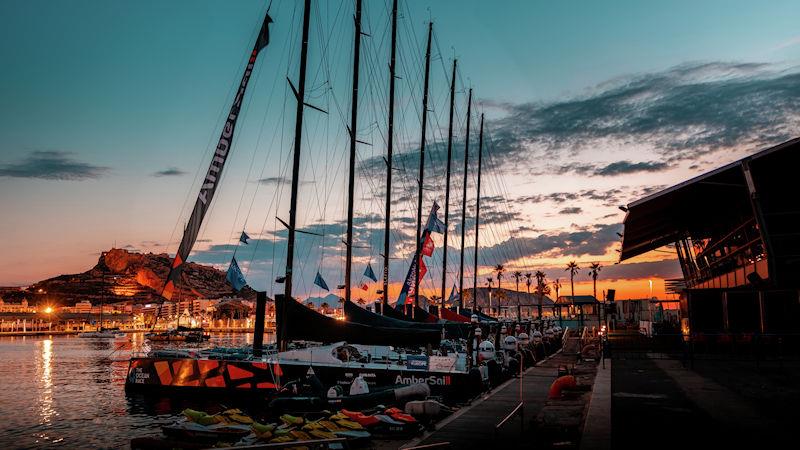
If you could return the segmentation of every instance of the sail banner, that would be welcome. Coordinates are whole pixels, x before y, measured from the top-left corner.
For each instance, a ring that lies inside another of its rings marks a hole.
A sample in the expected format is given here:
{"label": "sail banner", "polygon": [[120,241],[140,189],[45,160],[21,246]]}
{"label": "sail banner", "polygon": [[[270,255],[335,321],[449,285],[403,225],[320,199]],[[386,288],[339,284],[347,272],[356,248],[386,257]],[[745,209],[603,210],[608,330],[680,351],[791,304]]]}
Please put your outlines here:
{"label": "sail banner", "polygon": [[185,228],[183,237],[178,250],[170,268],[166,283],[162,292],[163,297],[170,300],[175,289],[175,284],[180,280],[183,266],[189,256],[198,236],[204,217],[210,206],[230,150],[245,91],[249,82],[257,56],[262,49],[269,44],[269,24],[273,21],[267,13],[242,78],[231,108],[224,125],[210,165],[197,198],[189,220]]}

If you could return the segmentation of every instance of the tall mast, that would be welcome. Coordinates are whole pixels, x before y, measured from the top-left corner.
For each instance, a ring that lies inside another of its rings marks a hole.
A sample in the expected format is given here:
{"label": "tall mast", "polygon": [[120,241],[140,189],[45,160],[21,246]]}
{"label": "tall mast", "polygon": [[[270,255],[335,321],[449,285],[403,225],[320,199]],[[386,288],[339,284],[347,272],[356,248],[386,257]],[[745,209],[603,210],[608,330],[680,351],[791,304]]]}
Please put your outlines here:
{"label": "tall mast", "polygon": [[445,226],[443,240],[443,260],[441,298],[441,308],[445,308],[447,275],[447,261],[448,239],[448,231],[449,227],[448,223],[450,198],[450,189],[451,169],[453,130],[454,106],[455,89],[457,62],[457,58],[453,60],[452,75],[450,94],[448,140],[446,175],[446,192],[445,205],[444,222]]}
{"label": "tall mast", "polygon": [[415,275],[414,308],[418,307],[419,302],[420,280],[420,269],[421,249],[422,244],[421,239],[422,236],[421,231],[423,193],[425,152],[426,140],[426,130],[428,106],[429,77],[430,73],[431,46],[432,30],[432,22],[429,22],[424,82],[422,118],[421,129],[420,160],[418,186],[418,206],[417,210],[416,245],[415,259],[414,263],[415,267]]}
{"label": "tall mast", "polygon": [[468,178],[469,141],[470,130],[471,112],[472,89],[470,88],[469,92],[467,113],[465,143],[464,166],[464,177],[462,199],[461,230],[461,250],[460,259],[459,282],[459,292],[460,290],[459,305],[463,309],[464,275],[464,257],[465,237],[466,205]]}
{"label": "tall mast", "polygon": [[348,211],[347,224],[346,247],[345,288],[345,302],[351,301],[352,252],[353,236],[354,185],[357,135],[357,122],[358,100],[360,50],[361,34],[361,22],[362,0],[356,0],[354,43],[354,48],[352,90],[350,134],[350,153],[349,168],[348,191]]}
{"label": "tall mast", "polygon": [[483,141],[483,136],[484,114],[481,114],[479,137],[478,167],[477,184],[477,197],[475,227],[476,227],[475,232],[476,235],[475,240],[474,263],[473,284],[474,290],[472,310],[475,311],[477,304],[477,279],[478,267],[479,229],[480,205],[481,173]]}
{"label": "tall mast", "polygon": [[387,162],[386,199],[385,212],[384,247],[383,288],[382,305],[381,311],[382,315],[388,304],[390,249],[391,204],[392,184],[392,166],[394,123],[394,105],[395,89],[397,20],[398,0],[393,0],[392,11],[392,29],[391,46],[390,69],[389,93],[388,129]]}
{"label": "tall mast", "polygon": [[[304,5],[303,28],[298,85],[296,93],[297,102],[292,177],[288,235],[285,283],[285,301],[292,301],[292,283],[297,207],[302,131],[305,100],[305,91],[308,45],[311,0],[305,0]],[[278,342],[281,349],[285,349],[286,342],[282,338],[283,331],[281,324],[277,324],[282,328],[278,335]]]}

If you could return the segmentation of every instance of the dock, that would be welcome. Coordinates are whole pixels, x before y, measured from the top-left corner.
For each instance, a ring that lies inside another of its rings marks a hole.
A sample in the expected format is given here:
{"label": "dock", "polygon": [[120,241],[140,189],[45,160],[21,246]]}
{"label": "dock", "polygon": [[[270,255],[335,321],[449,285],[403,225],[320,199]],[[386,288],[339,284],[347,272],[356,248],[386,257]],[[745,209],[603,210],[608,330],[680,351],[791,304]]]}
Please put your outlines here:
{"label": "dock", "polygon": [[[559,352],[527,369],[521,378],[513,378],[476,400],[470,405],[461,409],[437,425],[436,430],[426,433],[422,436],[405,444],[401,448],[425,447],[430,448],[474,448],[484,450],[488,448],[512,448],[531,447],[536,418],[547,403],[547,397],[550,386],[557,377],[560,366],[572,366],[578,357]],[[520,381],[522,390],[522,410],[516,410],[520,403]]]}

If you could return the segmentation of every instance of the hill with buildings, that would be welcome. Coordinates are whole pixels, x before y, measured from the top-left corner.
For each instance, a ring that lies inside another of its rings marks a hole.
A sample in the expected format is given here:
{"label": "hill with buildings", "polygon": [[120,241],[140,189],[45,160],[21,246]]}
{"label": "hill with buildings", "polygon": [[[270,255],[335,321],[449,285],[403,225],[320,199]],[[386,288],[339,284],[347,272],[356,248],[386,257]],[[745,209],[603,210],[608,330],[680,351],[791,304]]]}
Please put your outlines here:
{"label": "hill with buildings", "polygon": [[[13,295],[27,298],[33,305],[45,300],[49,304],[67,305],[84,300],[109,303],[124,301],[136,303],[147,303],[160,301],[160,291],[168,274],[171,260],[168,254],[140,253],[132,252],[122,249],[113,248],[108,251],[102,252],[96,265],[85,272],[59,276],[38,282]],[[201,298],[212,299],[229,296],[235,296],[250,300],[255,298],[255,291],[247,287],[237,294],[225,280],[225,272],[215,268],[190,262],[184,266],[181,283],[173,297],[174,301],[192,300]]]}

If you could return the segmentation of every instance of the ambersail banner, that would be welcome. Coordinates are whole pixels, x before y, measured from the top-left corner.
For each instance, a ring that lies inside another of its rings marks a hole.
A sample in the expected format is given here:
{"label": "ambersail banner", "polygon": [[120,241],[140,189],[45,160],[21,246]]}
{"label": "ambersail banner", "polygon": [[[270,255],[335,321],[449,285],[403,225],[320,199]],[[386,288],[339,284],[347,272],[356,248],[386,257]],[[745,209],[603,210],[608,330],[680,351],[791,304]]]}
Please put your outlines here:
{"label": "ambersail banner", "polygon": [[214,155],[202,185],[187,225],[177,253],[172,263],[162,295],[167,301],[171,299],[176,284],[180,279],[183,265],[186,261],[196,241],[205,215],[208,210],[218,186],[221,175],[231,147],[236,124],[240,111],[243,99],[255,62],[260,51],[269,44],[269,25],[272,21],[271,17],[266,14],[261,28],[244,73],[241,80],[240,85],[222,130]]}

